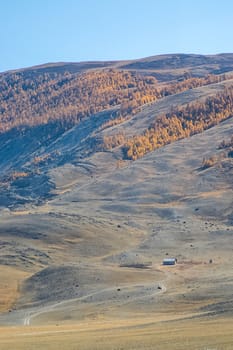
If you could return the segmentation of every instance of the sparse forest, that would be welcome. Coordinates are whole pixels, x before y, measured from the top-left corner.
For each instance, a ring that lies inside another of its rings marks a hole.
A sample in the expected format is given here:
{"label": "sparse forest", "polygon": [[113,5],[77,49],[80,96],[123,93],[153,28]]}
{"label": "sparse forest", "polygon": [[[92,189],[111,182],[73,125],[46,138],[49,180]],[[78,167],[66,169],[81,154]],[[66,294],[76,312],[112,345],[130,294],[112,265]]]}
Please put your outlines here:
{"label": "sparse forest", "polygon": [[222,121],[232,117],[233,113],[233,87],[226,88],[222,93],[218,93],[216,96],[207,98],[204,102],[197,102],[190,104],[185,107],[179,107],[166,114],[155,119],[154,123],[150,125],[143,135],[136,135],[132,138],[126,141],[124,148],[126,158],[134,160],[138,159],[148,152],[172,142],[201,132],[217,124]]}
{"label": "sparse forest", "polygon": [[[15,128],[21,130],[25,127],[44,125],[51,125],[50,136],[61,133],[77,124],[84,118],[108,109],[116,109],[109,114],[109,119],[102,124],[101,130],[117,125],[132,117],[145,104],[153,102],[166,96],[213,83],[217,83],[230,78],[223,75],[209,75],[201,78],[186,76],[180,81],[164,85],[159,84],[154,76],[143,75],[133,72],[109,69],[92,71],[79,74],[61,73],[45,73],[41,75],[26,75],[22,72],[3,74],[0,78],[1,89],[0,94],[0,134]],[[146,153],[171,142],[200,132],[231,116],[233,104],[232,92],[233,87],[214,97],[209,98],[204,102],[197,102],[185,107],[174,109],[169,113],[159,116],[142,135],[136,135],[128,140],[122,132],[111,136],[104,136],[103,144],[96,143],[95,147],[100,150],[107,150],[119,146],[123,146],[125,158],[133,160],[141,157]]]}
{"label": "sparse forest", "polygon": [[140,106],[154,101],[165,96],[200,86],[220,81],[225,79],[224,75],[221,76],[209,75],[203,78],[184,77],[183,81],[161,86],[153,76],[141,75],[133,72],[123,71],[112,70],[93,71],[80,74],[75,74],[65,73],[61,74],[55,73],[45,73],[41,75],[25,75],[23,71],[9,74],[3,74],[0,78],[0,132],[4,132],[13,128],[18,128],[24,126],[33,126],[56,122],[57,126],[63,129],[67,129],[78,123],[82,118],[90,116],[104,110],[113,108],[118,105],[117,118],[106,123],[105,128],[122,122],[131,115],[135,114]]}
{"label": "sparse forest", "polygon": [[111,70],[86,73],[78,75],[65,74],[63,75],[45,73],[44,75],[36,76],[32,79],[24,79],[22,72],[7,76],[2,76],[0,82],[1,86],[0,99],[0,131],[3,132],[15,127],[26,125],[33,126],[47,123],[58,120],[68,128],[78,123],[83,117],[90,116],[101,111],[120,105],[120,111],[122,115],[133,112],[137,106],[153,101],[160,97],[156,79],[152,77],[143,77],[133,73],[116,71]]}

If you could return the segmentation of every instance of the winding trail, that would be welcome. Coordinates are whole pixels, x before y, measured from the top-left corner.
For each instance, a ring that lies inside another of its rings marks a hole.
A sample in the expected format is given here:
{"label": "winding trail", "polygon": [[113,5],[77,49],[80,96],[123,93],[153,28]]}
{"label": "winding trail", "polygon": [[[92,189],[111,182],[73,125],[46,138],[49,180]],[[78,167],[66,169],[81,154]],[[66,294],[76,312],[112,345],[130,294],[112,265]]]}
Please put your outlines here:
{"label": "winding trail", "polygon": [[[100,295],[106,292],[115,292],[117,287],[113,286],[115,287],[106,288],[77,298],[65,300],[43,307],[42,307],[37,310],[27,311],[23,319],[23,326],[29,326],[32,320],[39,316],[53,311],[68,304],[71,304],[76,302],[83,301],[94,296]],[[121,291],[125,291],[129,288],[134,288],[134,291],[138,289],[144,292],[140,295],[132,297],[128,300],[119,300],[119,305],[123,305],[137,301],[143,299],[164,293],[168,290],[164,285],[162,280],[155,285],[151,290],[152,293],[145,293],[146,287],[151,286],[151,284],[140,286],[142,285],[128,285],[121,288]],[[105,298],[103,302],[108,301]]]}

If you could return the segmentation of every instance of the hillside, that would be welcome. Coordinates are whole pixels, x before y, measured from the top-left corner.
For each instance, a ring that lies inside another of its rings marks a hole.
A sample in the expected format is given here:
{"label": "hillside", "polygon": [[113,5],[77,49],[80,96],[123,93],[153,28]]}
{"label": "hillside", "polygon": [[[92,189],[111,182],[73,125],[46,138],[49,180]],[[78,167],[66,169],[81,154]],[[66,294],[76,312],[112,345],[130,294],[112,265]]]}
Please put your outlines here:
{"label": "hillside", "polygon": [[[230,70],[231,54],[212,56],[178,55],[157,56],[130,62],[106,62],[67,64],[52,64],[11,72],[1,73],[0,78],[1,85],[0,100],[0,155],[1,163],[0,186],[0,206],[11,206],[33,202],[38,203],[54,196],[56,185],[50,177],[49,171],[65,164],[72,164],[92,176],[95,167],[87,165],[83,159],[102,151],[112,151],[116,158],[117,163],[142,156],[146,153],[173,141],[201,131],[231,116],[231,73],[225,74],[205,74],[216,72],[211,69],[218,67],[217,73],[221,73]],[[183,72],[179,79],[163,80],[156,79],[158,70],[165,71],[169,66],[175,75],[181,68]],[[204,102],[207,107],[200,113],[205,117],[199,118],[199,112]],[[205,67],[199,75],[191,69]],[[181,116],[181,105],[186,109],[186,117]],[[130,65],[134,65],[134,70],[126,68]],[[189,114],[194,116],[189,121]],[[192,103],[190,107],[185,105]],[[208,63],[208,73],[206,68]]]}
{"label": "hillside", "polygon": [[[187,319],[187,328],[195,320],[203,322],[209,331],[215,322],[225,322],[232,319],[232,288],[233,284],[231,239],[233,232],[232,187],[233,165],[232,151],[233,55],[224,54],[215,56],[187,55],[167,55],[126,62],[99,62],[50,64],[1,74],[0,81],[3,87],[0,92],[1,121],[0,126],[0,273],[2,280],[0,292],[4,290],[0,318],[0,325],[33,325],[36,333],[38,326],[48,327],[58,325],[68,328],[93,321],[93,335],[97,328],[109,324],[109,333],[118,324],[128,331],[137,329],[143,342],[147,329],[153,333],[153,329],[179,327]],[[178,265],[167,268],[161,265],[164,257],[177,257]],[[204,345],[219,345],[210,334]],[[225,336],[227,346],[233,346],[231,339]],[[193,338],[188,332],[187,339]]]}

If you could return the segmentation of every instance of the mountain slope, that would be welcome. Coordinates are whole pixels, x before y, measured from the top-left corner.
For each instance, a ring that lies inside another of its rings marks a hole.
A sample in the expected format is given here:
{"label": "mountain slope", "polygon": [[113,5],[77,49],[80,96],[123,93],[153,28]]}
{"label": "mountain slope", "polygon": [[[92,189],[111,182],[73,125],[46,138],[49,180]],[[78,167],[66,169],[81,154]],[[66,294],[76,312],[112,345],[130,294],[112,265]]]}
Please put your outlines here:
{"label": "mountain slope", "polygon": [[[204,170],[200,168],[203,156],[207,157],[216,152],[216,146],[224,139],[228,139],[232,130],[232,120],[228,120],[220,125],[193,137],[166,146],[120,169],[115,169],[110,157],[108,167],[105,171],[80,182],[71,184],[54,199],[39,207],[28,207],[29,211],[2,212],[0,228],[2,241],[1,262],[22,268],[32,272],[43,270],[37,275],[23,285],[22,296],[17,306],[21,308],[27,304],[31,313],[40,311],[44,321],[52,317],[53,313],[46,309],[40,309],[42,304],[52,305],[64,300],[78,298],[94,293],[93,298],[86,300],[86,308],[82,310],[82,304],[71,304],[73,319],[85,317],[90,307],[98,314],[104,312],[106,318],[114,311],[121,310],[131,315],[140,309],[140,304],[143,300],[143,312],[148,315],[152,312],[158,312],[162,308],[170,314],[179,308],[183,312],[189,313],[194,299],[196,311],[203,309],[217,311],[221,303],[232,303],[232,249],[229,243],[232,236],[232,162],[230,158],[228,171],[217,166]],[[160,300],[160,304],[151,304],[151,294],[155,292],[153,283],[166,280],[167,293]],[[164,271],[159,265],[166,254],[178,257],[178,263],[175,276],[171,271]],[[22,310],[9,314],[9,322],[15,318],[18,323],[26,311]],[[146,273],[138,272],[136,267],[139,263],[146,266],[149,262],[154,267]],[[89,286],[92,279],[89,271],[95,271],[96,279],[100,273],[104,281]],[[57,316],[61,321],[65,317],[66,303],[63,307],[58,305]],[[114,303],[118,287],[128,294]],[[66,170],[70,174],[70,169],[64,167],[54,172],[53,176],[62,177]],[[107,157],[103,154],[97,154],[95,160],[107,162]],[[66,279],[58,278],[66,268]],[[174,308],[170,310],[168,300],[173,300]],[[44,288],[49,297],[40,293]],[[129,304],[123,299],[129,295]],[[50,280],[55,284],[50,290]],[[224,279],[226,288],[221,288]],[[125,266],[132,266],[129,272]],[[77,181],[81,174],[74,176]],[[6,322],[6,315],[2,322]]]}
{"label": "mountain slope", "polygon": [[[104,170],[104,160],[97,164],[91,159],[104,150],[112,151],[106,155],[109,159],[111,153],[114,167],[118,166],[120,161],[125,158],[123,151],[126,141],[134,136],[143,134],[152,123],[161,115],[165,115],[176,108],[198,101],[203,101],[208,97],[214,96],[232,85],[232,80],[228,79],[219,83],[212,83],[203,87],[190,89],[180,93],[164,97],[152,103],[144,105],[138,113],[130,114],[115,125],[111,126],[112,121],[117,120],[117,108],[109,109],[81,120],[76,126],[71,127],[67,130],[63,127],[56,128],[54,122],[32,127],[28,126],[18,129],[14,128],[0,135],[1,185],[0,204],[13,206],[21,203],[38,202],[52,196],[57,186],[55,178],[49,175],[56,172],[56,167],[60,170],[67,165],[71,172],[70,177],[66,169],[66,176],[77,183],[83,181],[82,176],[78,181],[71,178],[79,173],[87,179]],[[110,127],[105,126],[110,122]]]}
{"label": "mountain slope", "polygon": [[[224,149],[218,146],[229,142],[232,136],[233,120],[228,106],[222,113],[221,122],[202,132],[165,145],[153,150],[139,159],[132,161],[125,157],[124,148],[125,140],[144,134],[150,125],[170,113],[181,113],[186,106],[210,104],[215,105],[217,96],[221,99],[221,92],[230,91],[233,83],[231,75],[206,77],[206,72],[230,70],[232,58],[231,54],[214,56],[169,55],[128,62],[109,62],[107,71],[105,63],[97,63],[93,72],[93,63],[68,65],[73,71],[69,79],[75,82],[88,74],[90,81],[91,98],[102,97],[96,82],[101,76],[110,86],[104,85],[111,98],[119,90],[119,97],[124,99],[114,105],[96,104],[98,112],[84,115],[75,123],[64,123],[61,117],[33,124],[26,117],[22,125],[18,119],[21,113],[15,115],[18,124],[3,130],[0,135],[0,219],[0,262],[5,274],[6,266],[18,276],[18,286],[12,286],[12,300],[5,303],[5,310],[11,306],[16,310],[0,315],[0,324],[46,324],[59,322],[66,323],[101,317],[107,320],[116,319],[153,318],[156,313],[166,320],[175,317],[201,317],[222,314],[232,317],[232,254],[231,241],[233,232],[232,189],[232,167],[231,147]],[[20,84],[40,81],[41,72],[48,74],[63,74],[68,68],[61,64],[22,70]],[[168,256],[177,257],[179,263],[172,269],[167,269],[160,265],[163,259]],[[141,101],[135,108],[129,108],[129,90],[134,89],[135,99]],[[146,88],[146,93],[153,91],[159,93],[151,100],[141,100]],[[59,89],[58,78],[52,89],[62,97],[65,92]],[[208,167],[204,166],[203,157],[206,161],[212,157],[217,160]],[[201,80],[184,76],[190,73],[202,76]],[[106,147],[106,140],[112,140],[116,143]],[[151,74],[159,79],[164,81],[151,81]],[[121,80],[128,81],[126,87],[120,85]],[[36,93],[45,86],[39,84]],[[48,102],[50,114],[54,110]],[[86,80],[82,87],[89,88]],[[95,69],[100,66],[104,72]],[[54,111],[60,108],[58,103]],[[210,115],[204,115],[206,121]],[[195,124],[197,119],[190,119]],[[176,80],[182,76],[182,81]]]}

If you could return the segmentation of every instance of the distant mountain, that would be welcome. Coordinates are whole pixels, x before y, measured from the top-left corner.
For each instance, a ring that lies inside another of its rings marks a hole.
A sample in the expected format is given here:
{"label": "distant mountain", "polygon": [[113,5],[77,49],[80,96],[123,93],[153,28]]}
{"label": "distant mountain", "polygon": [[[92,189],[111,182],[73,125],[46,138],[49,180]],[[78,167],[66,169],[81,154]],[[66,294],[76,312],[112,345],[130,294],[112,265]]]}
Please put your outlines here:
{"label": "distant mountain", "polygon": [[[94,69],[103,69],[107,68],[120,69],[146,70],[153,70],[156,77],[166,78],[165,73],[161,75],[161,71],[168,70],[172,76],[173,69],[184,69],[192,75],[200,76],[204,74],[211,73],[216,74],[232,71],[233,65],[233,53],[221,53],[223,54],[211,55],[185,54],[169,54],[153,56],[135,60],[113,61],[104,61],[76,62],[68,62],[49,63],[32,67],[6,72],[0,74],[10,74],[14,72],[23,72],[25,76],[30,77],[34,75],[40,75],[44,73],[58,73],[63,74],[64,72],[75,73],[79,73]],[[177,74],[173,75],[177,77]]]}

